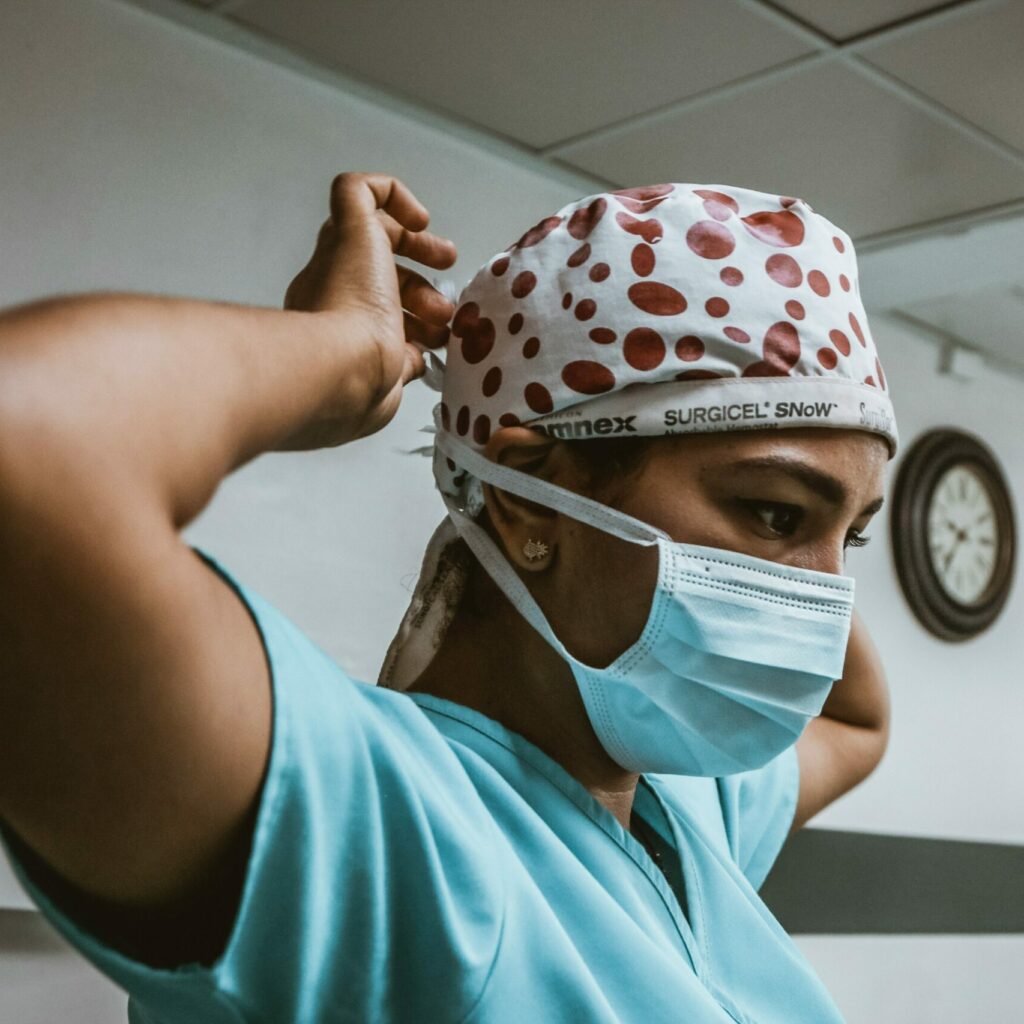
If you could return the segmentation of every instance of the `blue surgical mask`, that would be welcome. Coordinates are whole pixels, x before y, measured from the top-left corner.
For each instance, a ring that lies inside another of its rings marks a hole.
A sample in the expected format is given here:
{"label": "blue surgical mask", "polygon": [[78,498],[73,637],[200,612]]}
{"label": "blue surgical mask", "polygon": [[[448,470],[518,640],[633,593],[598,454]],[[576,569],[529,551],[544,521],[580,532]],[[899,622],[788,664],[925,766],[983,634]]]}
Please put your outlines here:
{"label": "blue surgical mask", "polygon": [[474,476],[501,489],[556,510],[623,540],[659,549],[658,575],[647,621],[640,637],[609,666],[597,669],[578,660],[559,641],[533,596],[490,537],[450,496],[443,495],[457,531],[513,605],[570,665],[592,727],[611,759],[631,771],[715,777],[759,768],[797,741],[811,718],[819,714],[832,686],[842,674],[853,606],[854,578],[785,565],[730,550],[673,541],[664,531],[571,491],[491,461],[445,431],[437,431],[436,446]]}

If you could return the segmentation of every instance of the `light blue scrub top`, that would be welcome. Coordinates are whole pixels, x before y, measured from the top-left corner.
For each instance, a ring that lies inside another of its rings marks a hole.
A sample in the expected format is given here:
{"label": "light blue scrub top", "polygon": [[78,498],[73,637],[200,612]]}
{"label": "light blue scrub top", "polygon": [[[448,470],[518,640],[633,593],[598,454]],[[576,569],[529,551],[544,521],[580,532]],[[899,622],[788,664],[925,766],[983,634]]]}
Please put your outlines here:
{"label": "light blue scrub top", "polygon": [[126,956],[81,928],[34,882],[0,830],[15,872],[46,918],[97,968],[128,992],[131,1024],[303,1024],[315,1022],[408,1022],[412,1024],[612,1024],[756,1024],[843,1021],[826,988],[756,893],[784,842],[795,811],[799,775],[794,746],[760,769],[719,779],[646,774],[637,788],[636,811],[681,854],[688,918],[644,847],[579,782],[536,746],[483,714],[434,695],[402,693],[353,680],[281,612],[200,551],[246,602],[259,627],[272,671],[274,705],[272,745],[240,907],[227,946],[212,967],[193,962],[163,970]]}

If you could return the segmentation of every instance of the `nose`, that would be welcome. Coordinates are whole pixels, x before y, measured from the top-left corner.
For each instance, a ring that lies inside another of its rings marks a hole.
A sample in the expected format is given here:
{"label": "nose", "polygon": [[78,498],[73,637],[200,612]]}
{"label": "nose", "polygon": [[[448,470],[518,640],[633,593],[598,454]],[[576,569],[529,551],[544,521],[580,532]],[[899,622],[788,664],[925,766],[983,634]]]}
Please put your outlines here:
{"label": "nose", "polygon": [[803,567],[826,573],[837,575],[845,575],[845,550],[844,545],[845,537],[840,537],[837,541],[830,538],[807,550],[799,563]]}

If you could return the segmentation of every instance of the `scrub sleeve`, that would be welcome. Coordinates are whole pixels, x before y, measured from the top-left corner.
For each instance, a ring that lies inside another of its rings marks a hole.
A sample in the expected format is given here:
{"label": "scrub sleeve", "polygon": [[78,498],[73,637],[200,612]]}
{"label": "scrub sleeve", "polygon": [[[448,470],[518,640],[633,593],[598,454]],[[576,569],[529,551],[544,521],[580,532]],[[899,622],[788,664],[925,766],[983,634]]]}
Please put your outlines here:
{"label": "scrub sleeve", "polygon": [[200,550],[195,550],[247,604],[268,655],[273,691],[273,734],[239,909],[225,948],[214,962],[155,967],[124,954],[81,926],[62,905],[39,862],[2,822],[0,839],[18,879],[44,916],[82,955],[129,994],[129,1024],[212,1024],[371,1021],[520,1021],[517,1008],[544,1006],[545,1022],[565,1021],[571,1006],[590,1022],[655,1020],[659,1006],[685,1007],[691,1022],[841,1021],[823,987],[756,894],[789,831],[799,782],[794,747],[759,770],[719,780],[647,775],[646,807],[656,794],[667,817],[665,835],[686,850],[683,864],[694,921],[691,957],[709,957],[696,971],[679,953],[677,930],[685,921],[662,878],[639,845],[578,782],[528,741],[474,710],[427,695],[414,696],[355,681],[278,610]]}
{"label": "scrub sleeve", "polygon": [[44,915],[73,946],[130,995],[128,1020],[133,1024],[235,1024],[240,1021],[281,1022],[423,1020],[458,1020],[482,990],[498,942],[504,902],[501,878],[490,865],[486,811],[442,736],[406,695],[351,680],[326,654],[266,600],[237,582],[212,557],[196,550],[245,600],[258,625],[271,669],[273,689],[273,737],[240,907],[225,950],[213,965],[183,964],[174,969],[156,969],[121,953],[77,926],[33,879],[17,855],[6,827],[0,832],[15,874]]}

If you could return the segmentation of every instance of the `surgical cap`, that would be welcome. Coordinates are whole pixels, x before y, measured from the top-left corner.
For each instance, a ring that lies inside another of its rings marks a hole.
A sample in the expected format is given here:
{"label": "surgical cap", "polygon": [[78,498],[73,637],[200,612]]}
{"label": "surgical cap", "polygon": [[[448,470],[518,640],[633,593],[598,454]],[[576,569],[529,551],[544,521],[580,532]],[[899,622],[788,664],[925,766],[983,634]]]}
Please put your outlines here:
{"label": "surgical cap", "polygon": [[[436,432],[449,433],[480,451],[501,427],[523,425],[564,440],[804,427],[860,429],[883,437],[893,458],[899,441],[888,386],[860,296],[855,251],[849,236],[800,198],[717,184],[665,183],[585,196],[544,218],[481,267],[457,297],[445,364],[429,353],[428,383],[442,391],[434,416]],[[381,669],[382,684],[404,689],[422,670],[439,646],[461,594],[465,570],[446,554],[457,536],[447,515],[429,543],[413,598]],[[472,516],[483,504],[481,483],[435,444],[431,450],[436,486]]]}

